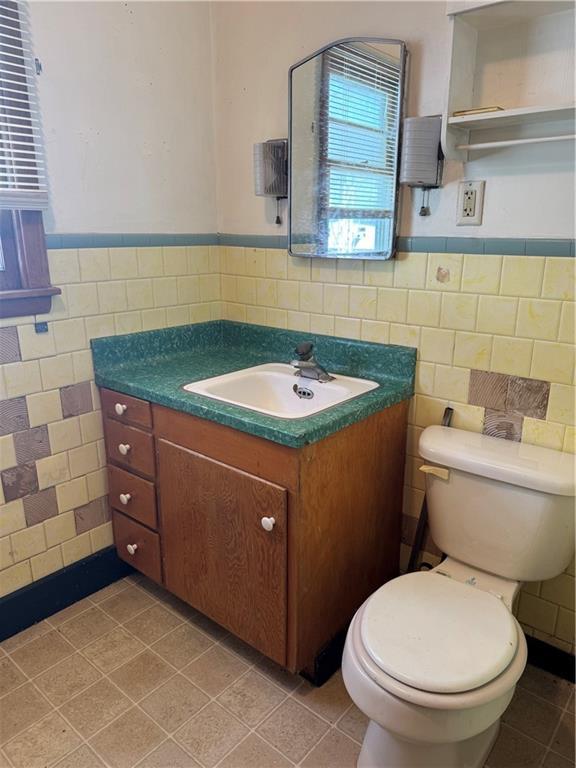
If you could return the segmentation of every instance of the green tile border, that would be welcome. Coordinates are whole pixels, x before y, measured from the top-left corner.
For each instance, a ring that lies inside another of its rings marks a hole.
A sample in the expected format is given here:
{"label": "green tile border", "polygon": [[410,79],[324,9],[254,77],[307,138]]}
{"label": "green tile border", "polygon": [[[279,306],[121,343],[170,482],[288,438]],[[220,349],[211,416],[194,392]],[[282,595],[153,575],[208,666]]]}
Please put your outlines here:
{"label": "green tile border", "polygon": [[[46,248],[53,249],[170,246],[223,245],[242,247],[279,249],[287,247],[287,238],[283,235],[251,235],[222,233],[172,234],[152,233],[102,234],[89,233],[85,234],[46,234]],[[399,236],[397,245],[400,252],[435,252],[534,256],[575,257],[575,239],[505,238],[437,237],[407,237]]]}

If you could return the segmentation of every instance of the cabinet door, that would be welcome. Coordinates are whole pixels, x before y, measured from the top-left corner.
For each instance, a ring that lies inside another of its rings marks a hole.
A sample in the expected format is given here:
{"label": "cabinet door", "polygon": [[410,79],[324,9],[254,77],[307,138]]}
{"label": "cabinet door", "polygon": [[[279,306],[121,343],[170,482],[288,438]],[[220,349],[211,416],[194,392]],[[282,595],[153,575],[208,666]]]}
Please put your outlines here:
{"label": "cabinet door", "polygon": [[[287,493],[286,489],[166,441],[158,439],[159,483],[163,562],[166,588],[280,664],[286,662],[286,620],[287,578],[286,555],[287,527]],[[262,524],[262,518],[274,518],[273,528],[266,530]]]}

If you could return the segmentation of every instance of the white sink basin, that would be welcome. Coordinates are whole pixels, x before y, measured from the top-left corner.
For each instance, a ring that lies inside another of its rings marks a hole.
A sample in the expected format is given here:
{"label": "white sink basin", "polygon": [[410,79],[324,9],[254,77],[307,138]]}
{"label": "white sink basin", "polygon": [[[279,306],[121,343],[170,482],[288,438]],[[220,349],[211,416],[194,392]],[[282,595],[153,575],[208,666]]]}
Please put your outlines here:
{"label": "white sink basin", "polygon": [[256,366],[227,374],[187,384],[183,388],[187,391],[277,417],[292,419],[303,418],[349,400],[378,387],[377,383],[372,381],[337,375],[333,381],[323,383],[296,375],[292,365],[277,363],[271,363]]}

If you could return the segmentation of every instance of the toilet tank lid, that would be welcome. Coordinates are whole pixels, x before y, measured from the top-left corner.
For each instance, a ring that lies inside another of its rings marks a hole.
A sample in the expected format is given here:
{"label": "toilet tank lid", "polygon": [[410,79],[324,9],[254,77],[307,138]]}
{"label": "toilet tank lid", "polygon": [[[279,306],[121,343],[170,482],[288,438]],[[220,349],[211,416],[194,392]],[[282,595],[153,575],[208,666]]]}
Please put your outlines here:
{"label": "toilet tank lid", "polygon": [[503,482],[555,495],[575,496],[575,465],[576,457],[572,454],[538,446],[510,441],[480,434],[448,427],[430,426],[425,429],[420,437],[419,448],[420,455],[427,461]]}

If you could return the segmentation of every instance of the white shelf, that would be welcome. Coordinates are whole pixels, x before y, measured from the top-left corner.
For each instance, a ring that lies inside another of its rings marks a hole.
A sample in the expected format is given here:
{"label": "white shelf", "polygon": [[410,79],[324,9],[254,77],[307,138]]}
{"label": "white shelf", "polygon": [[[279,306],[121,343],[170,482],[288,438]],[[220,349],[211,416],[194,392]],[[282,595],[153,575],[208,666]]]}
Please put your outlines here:
{"label": "white shelf", "polygon": [[536,107],[524,107],[509,109],[505,109],[493,112],[448,117],[448,125],[452,127],[475,130],[498,128],[514,125],[531,125],[537,123],[568,120],[574,120],[576,116],[576,105],[571,105]]}
{"label": "white shelf", "polygon": [[528,145],[530,144],[545,143],[569,140],[575,141],[576,137],[576,133],[571,135],[562,135],[542,137],[538,137],[523,139],[514,139],[463,144],[457,145],[457,149],[463,151],[475,151],[488,150],[514,146]]}

